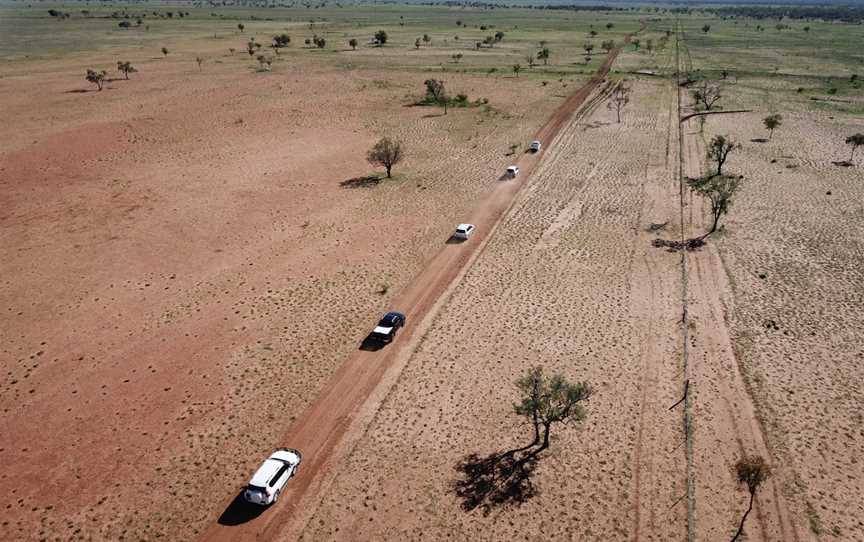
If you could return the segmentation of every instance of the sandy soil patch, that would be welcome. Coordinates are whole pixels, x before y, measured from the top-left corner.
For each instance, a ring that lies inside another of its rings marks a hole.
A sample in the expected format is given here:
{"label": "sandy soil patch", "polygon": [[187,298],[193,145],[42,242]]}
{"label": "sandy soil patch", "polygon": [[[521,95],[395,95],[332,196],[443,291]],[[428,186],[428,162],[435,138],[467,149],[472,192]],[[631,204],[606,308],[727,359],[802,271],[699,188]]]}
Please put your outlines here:
{"label": "sandy soil patch", "polygon": [[[143,62],[131,81],[114,81],[102,92],[67,92],[88,87],[81,78],[85,65],[113,62],[109,57],[72,58],[0,80],[0,90],[10,98],[9,117],[0,134],[3,149],[0,190],[4,276],[1,286],[3,371],[0,430],[6,437],[0,456],[15,471],[2,474],[4,538],[153,538],[161,534],[186,539],[218,514],[224,499],[241,485],[297,412],[315,396],[321,383],[357,344],[394,292],[409,281],[475,199],[493,186],[512,142],[525,142],[558,102],[550,90],[530,81],[499,85],[496,78],[454,74],[449,85],[473,98],[487,97],[494,109],[471,108],[441,116],[435,109],[400,107],[421,91],[423,74],[339,69],[300,59],[291,71],[256,74],[229,64],[208,63],[204,71],[170,58]],[[410,154],[394,180],[369,188],[345,189],[340,182],[372,172],[363,154],[385,132],[402,138]]]}

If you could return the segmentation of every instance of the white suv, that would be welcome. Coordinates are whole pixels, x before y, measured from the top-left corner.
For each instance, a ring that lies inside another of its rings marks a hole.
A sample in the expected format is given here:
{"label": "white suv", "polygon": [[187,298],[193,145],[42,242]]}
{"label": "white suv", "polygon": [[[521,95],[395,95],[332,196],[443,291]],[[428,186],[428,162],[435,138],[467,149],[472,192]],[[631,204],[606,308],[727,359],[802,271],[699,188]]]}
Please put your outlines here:
{"label": "white suv", "polygon": [[457,239],[467,240],[474,232],[476,228],[473,224],[459,224],[457,227],[453,237]]}
{"label": "white suv", "polygon": [[518,166],[514,165],[507,167],[507,176],[513,178],[515,178],[518,174],[520,170]]}
{"label": "white suv", "polygon": [[531,143],[530,147],[530,151],[534,153],[539,152],[542,146],[541,142],[539,140],[535,140]]}
{"label": "white suv", "polygon": [[261,505],[269,505],[277,501],[286,483],[296,472],[301,460],[301,455],[299,451],[287,448],[282,448],[273,453],[259,468],[255,473],[243,493],[245,500],[251,503]]}

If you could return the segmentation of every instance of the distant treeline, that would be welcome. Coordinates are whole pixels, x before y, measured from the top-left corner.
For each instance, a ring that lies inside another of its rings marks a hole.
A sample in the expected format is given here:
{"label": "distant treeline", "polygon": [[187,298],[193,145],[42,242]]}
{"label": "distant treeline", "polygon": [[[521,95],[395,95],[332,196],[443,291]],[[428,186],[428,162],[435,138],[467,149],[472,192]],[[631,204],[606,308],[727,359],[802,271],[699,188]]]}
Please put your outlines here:
{"label": "distant treeline", "polygon": [[846,6],[832,5],[810,6],[771,6],[743,5],[737,6],[727,5],[718,7],[702,6],[698,8],[685,7],[668,9],[669,13],[690,13],[697,11],[704,13],[711,13],[721,17],[744,17],[758,19],[781,19],[839,21],[853,23],[859,23],[864,22],[864,6]]}

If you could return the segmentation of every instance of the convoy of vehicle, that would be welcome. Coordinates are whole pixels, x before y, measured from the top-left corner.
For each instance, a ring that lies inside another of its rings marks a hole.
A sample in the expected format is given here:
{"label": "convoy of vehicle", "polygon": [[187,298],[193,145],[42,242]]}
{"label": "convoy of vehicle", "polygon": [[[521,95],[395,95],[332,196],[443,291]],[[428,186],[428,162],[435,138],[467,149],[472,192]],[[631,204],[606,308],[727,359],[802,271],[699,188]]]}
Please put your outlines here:
{"label": "convoy of vehicle", "polygon": [[[247,502],[257,505],[266,506],[276,503],[288,481],[295,475],[302,460],[302,455],[298,450],[287,448],[280,448],[268,457],[254,474],[243,492],[243,497]],[[384,344],[388,344],[394,340],[399,329],[405,325],[406,321],[405,315],[396,311],[390,311],[384,315],[366,339]],[[453,235],[455,239],[468,240],[476,230],[476,225],[464,223],[458,225]],[[507,168],[507,176],[514,179],[520,171],[518,165],[512,165]],[[530,151],[537,153],[541,147],[541,142],[536,140],[530,144]]]}

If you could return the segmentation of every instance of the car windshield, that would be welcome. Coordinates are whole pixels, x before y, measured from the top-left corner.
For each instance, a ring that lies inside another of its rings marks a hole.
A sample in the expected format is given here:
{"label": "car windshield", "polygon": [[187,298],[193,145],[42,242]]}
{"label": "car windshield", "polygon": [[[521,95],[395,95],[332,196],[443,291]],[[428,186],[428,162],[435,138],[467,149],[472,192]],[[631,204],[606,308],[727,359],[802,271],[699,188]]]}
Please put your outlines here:
{"label": "car windshield", "polygon": [[253,485],[251,485],[251,484],[247,486],[247,490],[252,492],[265,493],[265,492],[264,488]]}
{"label": "car windshield", "polygon": [[384,316],[379,323],[380,328],[381,327],[392,327],[393,325],[393,319],[392,317],[388,317]]}

